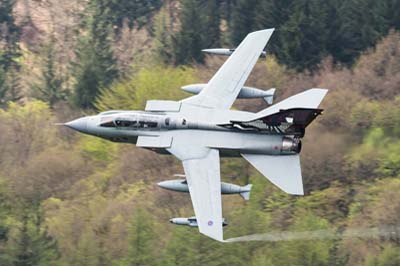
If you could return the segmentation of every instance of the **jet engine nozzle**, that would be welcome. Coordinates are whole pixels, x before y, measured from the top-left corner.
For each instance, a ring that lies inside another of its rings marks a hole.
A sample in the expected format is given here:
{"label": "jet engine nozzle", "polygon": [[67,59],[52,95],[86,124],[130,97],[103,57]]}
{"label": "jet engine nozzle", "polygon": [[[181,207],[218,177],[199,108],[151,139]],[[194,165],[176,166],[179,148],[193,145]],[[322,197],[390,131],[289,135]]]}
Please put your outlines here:
{"label": "jet engine nozzle", "polygon": [[295,153],[298,154],[301,152],[302,144],[300,139],[299,138],[285,137],[284,137],[282,141],[281,152],[281,153],[286,154],[291,154]]}

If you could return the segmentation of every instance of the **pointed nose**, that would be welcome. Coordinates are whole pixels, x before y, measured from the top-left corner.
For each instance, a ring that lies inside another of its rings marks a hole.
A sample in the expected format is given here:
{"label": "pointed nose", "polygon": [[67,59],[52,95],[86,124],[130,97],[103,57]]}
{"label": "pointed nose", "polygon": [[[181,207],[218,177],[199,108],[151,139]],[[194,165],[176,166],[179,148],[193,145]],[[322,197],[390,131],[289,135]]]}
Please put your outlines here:
{"label": "pointed nose", "polygon": [[162,188],[169,188],[168,183],[167,181],[161,181],[163,182],[158,182],[157,185]]}
{"label": "pointed nose", "polygon": [[64,124],[65,126],[72,129],[83,133],[87,133],[87,118],[85,117],[81,118],[79,118],[71,121]]}

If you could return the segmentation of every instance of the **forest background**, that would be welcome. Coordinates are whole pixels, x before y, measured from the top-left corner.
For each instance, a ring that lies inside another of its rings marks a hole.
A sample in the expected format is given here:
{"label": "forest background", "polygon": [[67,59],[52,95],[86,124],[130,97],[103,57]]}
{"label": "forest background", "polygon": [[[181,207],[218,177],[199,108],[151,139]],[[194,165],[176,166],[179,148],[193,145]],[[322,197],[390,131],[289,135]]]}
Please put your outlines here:
{"label": "forest background", "polygon": [[[109,109],[141,109],[148,99],[180,99],[189,96],[180,90],[181,85],[208,81],[226,58],[204,56],[200,49],[216,47],[235,47],[248,32],[273,27],[277,29],[267,46],[268,58],[258,62],[246,85],[265,89],[277,87],[277,100],[312,87],[329,88],[329,93],[321,105],[326,111],[307,129],[302,156],[302,164],[306,197],[289,196],[272,185],[242,159],[222,159],[223,181],[244,185],[250,182],[254,185],[250,201],[245,202],[238,196],[223,196],[223,212],[230,225],[224,230],[226,238],[258,233],[293,231],[361,229],[382,226],[399,226],[400,220],[400,0],[181,0],[0,0],[0,265],[80,265],[84,266],[99,265],[319,265],[400,265],[400,240],[398,236],[387,237],[315,240],[311,241],[218,243],[199,234],[196,229],[171,225],[168,220],[173,217],[194,215],[189,195],[160,190],[155,183],[183,173],[182,165],[171,156],[161,156],[128,144],[116,144],[76,133],[52,124]],[[256,111],[267,107],[263,100],[238,100],[234,108]]]}

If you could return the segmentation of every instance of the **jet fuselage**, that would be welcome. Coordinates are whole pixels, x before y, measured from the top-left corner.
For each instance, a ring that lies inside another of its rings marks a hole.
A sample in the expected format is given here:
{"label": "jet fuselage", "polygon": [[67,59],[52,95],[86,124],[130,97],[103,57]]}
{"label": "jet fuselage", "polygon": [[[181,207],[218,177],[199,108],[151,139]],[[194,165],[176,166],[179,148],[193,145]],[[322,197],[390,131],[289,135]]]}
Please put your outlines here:
{"label": "jet fuselage", "polygon": [[[168,141],[174,138],[178,139],[180,132],[189,131],[194,143],[202,143],[205,147],[214,148],[220,150],[220,155],[227,157],[236,157],[243,153],[274,155],[295,154],[300,152],[301,146],[301,142],[297,139],[290,136],[286,136],[277,134],[268,134],[251,130],[230,129],[219,125],[211,118],[207,121],[203,119],[199,121],[193,118],[184,116],[178,113],[135,111],[107,111],[94,116],[88,116],[74,120],[65,124],[66,126],[83,133],[95,136],[115,142],[128,143],[137,144],[138,137],[147,137],[151,140],[162,137],[163,139]],[[138,145],[162,154],[169,154],[166,150],[167,146],[155,147]],[[247,112],[235,111],[230,111],[236,113],[244,113],[237,116],[244,116]]]}

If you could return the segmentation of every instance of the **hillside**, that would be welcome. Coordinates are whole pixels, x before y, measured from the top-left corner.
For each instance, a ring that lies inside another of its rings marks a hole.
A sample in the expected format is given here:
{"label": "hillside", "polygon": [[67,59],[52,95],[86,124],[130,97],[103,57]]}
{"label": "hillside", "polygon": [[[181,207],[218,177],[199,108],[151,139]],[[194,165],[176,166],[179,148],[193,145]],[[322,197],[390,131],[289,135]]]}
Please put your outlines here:
{"label": "hillside", "polygon": [[[243,34],[255,29],[273,27],[278,29],[267,48],[269,55],[266,60],[259,60],[246,85],[265,89],[277,87],[276,102],[295,93],[314,87],[328,88],[329,92],[322,104],[324,112],[307,130],[301,155],[306,195],[302,197],[290,196],[280,191],[242,159],[223,159],[221,166],[222,181],[243,185],[253,183],[250,201],[246,202],[237,196],[223,196],[223,215],[230,224],[225,230],[226,238],[273,232],[297,232],[323,230],[361,230],[378,227],[385,230],[399,227],[400,194],[400,43],[398,1],[348,1],[244,1],[194,1],[66,0],[18,1],[1,0],[0,5],[0,242],[0,265],[264,265],[396,265],[400,263],[399,234],[395,232],[386,237],[325,239],[308,241],[218,243],[199,234],[196,229],[171,225],[168,219],[194,215],[189,195],[162,190],[155,183],[183,173],[181,163],[171,156],[164,156],[126,144],[117,144],[81,135],[53,124],[110,109],[142,109],[148,99],[180,99],[189,96],[179,88],[190,83],[207,82],[226,59],[201,55],[200,49],[215,46],[234,47]],[[257,111],[267,107],[263,100],[237,100],[234,107],[242,110]],[[324,34],[335,30],[344,35],[334,42]],[[346,11],[339,19],[329,20],[334,11]]]}

